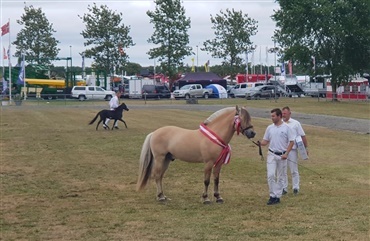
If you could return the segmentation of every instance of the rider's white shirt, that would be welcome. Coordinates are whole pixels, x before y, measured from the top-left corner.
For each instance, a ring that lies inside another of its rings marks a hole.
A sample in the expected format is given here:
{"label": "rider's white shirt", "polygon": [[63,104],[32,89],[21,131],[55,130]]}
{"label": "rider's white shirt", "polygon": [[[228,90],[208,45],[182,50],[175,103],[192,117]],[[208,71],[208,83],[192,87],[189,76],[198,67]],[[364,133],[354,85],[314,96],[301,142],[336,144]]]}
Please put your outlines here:
{"label": "rider's white shirt", "polygon": [[109,105],[111,110],[112,110],[116,109],[119,105],[119,101],[117,96],[115,96],[110,100]]}

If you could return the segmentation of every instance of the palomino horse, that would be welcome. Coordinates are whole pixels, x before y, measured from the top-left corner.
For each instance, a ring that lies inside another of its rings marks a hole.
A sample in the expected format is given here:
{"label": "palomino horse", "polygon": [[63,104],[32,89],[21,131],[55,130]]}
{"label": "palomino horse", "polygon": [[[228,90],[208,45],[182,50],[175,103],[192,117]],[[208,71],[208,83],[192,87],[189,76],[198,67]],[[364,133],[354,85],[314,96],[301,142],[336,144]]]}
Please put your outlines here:
{"label": "palomino horse", "polygon": [[245,107],[240,108],[236,107],[228,107],[220,110],[211,115],[208,119],[201,124],[199,129],[195,130],[190,130],[181,128],[174,126],[168,126],[162,127],[147,135],[142,147],[139,165],[139,175],[137,185],[137,190],[143,189],[151,177],[155,180],[157,188],[157,201],[164,201],[167,199],[163,192],[162,183],[162,179],[171,161],[178,159],[188,162],[205,164],[204,171],[204,190],[202,197],[204,204],[209,204],[208,191],[212,169],[214,178],[214,195],[217,203],[222,203],[223,200],[219,193],[219,175],[222,165],[229,163],[231,151],[229,143],[235,132],[241,133],[248,138],[253,138],[255,135],[251,121],[250,115]]}
{"label": "palomino horse", "polygon": [[[123,110],[129,111],[129,110],[125,103],[123,103],[114,110],[103,110],[97,113],[97,114],[94,118],[94,119],[89,122],[89,125],[93,124],[97,119],[100,115],[100,119],[97,124],[96,129],[97,130],[100,123],[103,122],[103,124],[104,124],[107,118],[112,119],[114,119],[113,127],[115,125],[117,121],[120,121],[124,123],[126,128],[127,128],[126,122],[122,119],[123,115],[123,113],[122,115]],[[107,128],[109,129],[108,125]]]}

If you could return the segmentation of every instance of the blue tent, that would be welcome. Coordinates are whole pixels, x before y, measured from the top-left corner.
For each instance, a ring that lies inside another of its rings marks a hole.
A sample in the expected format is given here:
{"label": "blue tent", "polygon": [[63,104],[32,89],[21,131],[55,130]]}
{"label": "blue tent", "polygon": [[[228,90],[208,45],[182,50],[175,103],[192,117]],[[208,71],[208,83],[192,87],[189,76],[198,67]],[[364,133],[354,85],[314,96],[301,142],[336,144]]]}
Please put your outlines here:
{"label": "blue tent", "polygon": [[212,97],[217,98],[228,98],[227,90],[222,86],[218,84],[211,84],[205,87],[207,88],[211,88],[213,91]]}

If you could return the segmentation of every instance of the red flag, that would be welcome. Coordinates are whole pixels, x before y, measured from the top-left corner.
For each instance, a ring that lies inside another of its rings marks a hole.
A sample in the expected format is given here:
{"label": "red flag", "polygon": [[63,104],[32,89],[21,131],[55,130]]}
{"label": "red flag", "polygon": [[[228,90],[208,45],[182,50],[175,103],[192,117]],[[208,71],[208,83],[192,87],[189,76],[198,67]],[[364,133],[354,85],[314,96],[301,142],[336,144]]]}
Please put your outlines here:
{"label": "red flag", "polygon": [[7,23],[1,27],[2,34],[0,35],[2,36],[8,33],[9,33],[10,29],[10,23],[9,22]]}
{"label": "red flag", "polygon": [[5,49],[3,46],[3,59],[8,59],[8,57]]}
{"label": "red flag", "polygon": [[292,75],[292,62],[290,59],[288,65],[289,70],[289,74]]}
{"label": "red flag", "polygon": [[122,47],[123,46],[119,46],[119,51],[121,55],[124,55],[124,51]]}

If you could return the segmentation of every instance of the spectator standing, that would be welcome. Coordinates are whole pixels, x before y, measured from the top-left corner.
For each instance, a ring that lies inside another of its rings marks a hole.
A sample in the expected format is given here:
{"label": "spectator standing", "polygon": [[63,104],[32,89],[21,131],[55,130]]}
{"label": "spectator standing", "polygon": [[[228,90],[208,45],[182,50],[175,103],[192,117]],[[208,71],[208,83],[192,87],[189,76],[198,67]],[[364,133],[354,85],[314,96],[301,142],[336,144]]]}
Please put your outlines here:
{"label": "spectator standing", "polygon": [[[300,187],[300,178],[298,168],[298,155],[297,146],[295,142],[293,147],[288,156],[286,168],[285,166],[284,170],[284,174],[282,177],[284,182],[284,186],[282,194],[285,195],[288,190],[288,177],[287,170],[289,166],[292,178],[292,187],[294,195],[298,194]],[[287,106],[282,108],[282,113],[283,121],[289,126],[290,126],[296,139],[299,135],[301,138],[308,154],[307,148],[308,144],[307,139],[304,131],[299,121],[295,120],[296,119],[291,118],[291,109]]]}
{"label": "spectator standing", "polygon": [[271,119],[273,123],[268,126],[263,137],[263,139],[260,143],[262,147],[268,145],[267,166],[267,177],[269,192],[270,197],[266,205],[272,205],[280,203],[280,199],[284,185],[282,176],[287,163],[287,158],[293,146],[294,142],[294,137],[293,133],[291,129],[287,124],[283,122],[282,117],[282,111],[278,108],[271,110]]}

